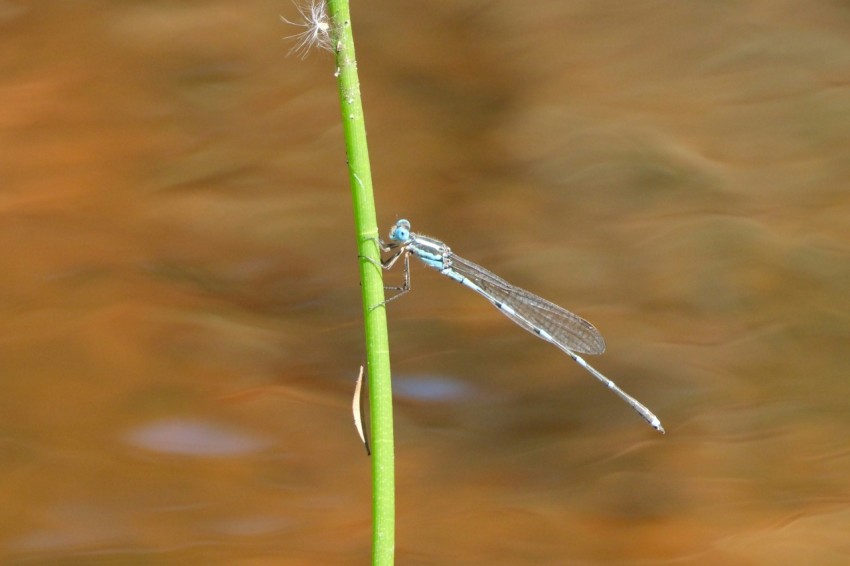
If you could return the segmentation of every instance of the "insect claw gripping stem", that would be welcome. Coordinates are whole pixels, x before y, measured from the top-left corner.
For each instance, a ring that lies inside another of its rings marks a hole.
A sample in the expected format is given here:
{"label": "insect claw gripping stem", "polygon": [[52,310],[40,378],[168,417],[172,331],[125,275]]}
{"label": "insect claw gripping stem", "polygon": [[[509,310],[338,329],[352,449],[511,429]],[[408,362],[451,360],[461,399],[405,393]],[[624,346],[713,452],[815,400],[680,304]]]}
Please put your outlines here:
{"label": "insect claw gripping stem", "polygon": [[359,258],[368,262],[375,266],[385,270],[390,270],[401,257],[404,256],[404,270],[405,278],[402,286],[384,286],[384,290],[398,291],[398,293],[369,308],[370,312],[382,306],[406,293],[410,290],[409,261],[409,253],[404,247],[390,244],[386,244],[378,238],[373,238],[368,239],[375,242],[383,252],[396,251],[390,257],[385,260],[377,261],[373,259],[362,255],[358,255]]}

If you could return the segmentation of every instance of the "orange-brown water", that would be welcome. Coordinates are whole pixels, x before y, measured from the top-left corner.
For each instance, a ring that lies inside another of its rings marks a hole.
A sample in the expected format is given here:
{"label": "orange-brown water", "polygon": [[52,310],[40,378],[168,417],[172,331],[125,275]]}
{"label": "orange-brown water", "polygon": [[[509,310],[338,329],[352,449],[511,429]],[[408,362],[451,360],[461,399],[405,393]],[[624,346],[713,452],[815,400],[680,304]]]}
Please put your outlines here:
{"label": "orange-brown water", "polygon": [[[850,379],[850,11],[842,2],[761,2],[487,2],[356,2],[352,8],[382,232],[400,215],[411,219],[414,229],[446,240],[456,252],[592,320],[608,338],[608,352],[590,361],[658,413],[669,433],[663,438],[560,352],[519,330],[479,297],[414,263],[414,291],[389,309],[397,402],[398,564],[559,564],[563,563],[836,564],[850,562]],[[5,563],[363,564],[370,558],[370,466],[351,423],[350,396],[363,353],[357,257],[331,56],[286,57],[288,29],[277,17],[297,13],[289,2],[62,2],[0,1],[0,439],[0,552]]]}

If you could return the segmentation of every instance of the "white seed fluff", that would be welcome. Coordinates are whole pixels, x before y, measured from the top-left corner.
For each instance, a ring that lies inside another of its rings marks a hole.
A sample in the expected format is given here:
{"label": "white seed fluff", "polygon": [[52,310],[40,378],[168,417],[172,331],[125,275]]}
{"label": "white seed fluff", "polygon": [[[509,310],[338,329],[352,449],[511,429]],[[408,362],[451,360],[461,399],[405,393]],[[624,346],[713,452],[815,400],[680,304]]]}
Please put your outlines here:
{"label": "white seed fluff", "polygon": [[333,41],[331,35],[331,27],[328,16],[325,0],[310,0],[309,5],[299,5],[293,2],[304,22],[293,22],[282,16],[281,20],[290,25],[304,28],[304,31],[285,37],[296,42],[286,55],[288,56],[294,52],[304,59],[312,48],[316,48],[331,51],[333,47]]}

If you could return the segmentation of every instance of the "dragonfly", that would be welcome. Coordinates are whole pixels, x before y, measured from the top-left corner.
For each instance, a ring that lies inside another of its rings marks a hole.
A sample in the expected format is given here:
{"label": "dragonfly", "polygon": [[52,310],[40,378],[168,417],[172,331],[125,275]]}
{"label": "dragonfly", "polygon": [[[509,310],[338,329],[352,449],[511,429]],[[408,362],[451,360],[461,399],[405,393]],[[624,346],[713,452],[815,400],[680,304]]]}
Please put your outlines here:
{"label": "dragonfly", "polygon": [[389,243],[378,240],[381,250],[390,255],[379,263],[382,268],[389,270],[401,259],[403,263],[404,278],[401,287],[387,287],[399,292],[377,306],[382,306],[410,291],[410,256],[413,255],[429,267],[481,295],[518,326],[541,339],[554,345],[616,394],[631,407],[652,427],[664,435],[665,431],[658,417],[644,405],[626,392],[583,359],[579,354],[602,354],[605,350],[605,340],[598,330],[587,320],[541,297],[509,283],[488,270],[453,253],[448,245],[437,239],[412,232],[410,222],[406,219],[399,219],[389,231]]}

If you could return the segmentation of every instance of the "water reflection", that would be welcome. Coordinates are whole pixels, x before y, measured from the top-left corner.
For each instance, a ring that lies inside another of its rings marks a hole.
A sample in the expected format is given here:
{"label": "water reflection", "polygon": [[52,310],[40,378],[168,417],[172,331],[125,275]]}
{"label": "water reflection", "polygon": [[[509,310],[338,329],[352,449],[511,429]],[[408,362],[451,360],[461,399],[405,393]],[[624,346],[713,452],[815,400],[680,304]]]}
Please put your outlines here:
{"label": "water reflection", "polygon": [[393,381],[393,392],[395,397],[405,399],[429,402],[449,402],[462,400],[474,394],[469,385],[458,380],[443,376],[429,375],[420,375],[416,376],[396,376]]}
{"label": "water reflection", "polygon": [[212,423],[186,419],[170,419],[144,425],[130,431],[126,436],[127,442],[131,445],[151,451],[166,454],[213,457],[220,456],[237,456],[256,452],[268,446],[269,442],[249,434]]}
{"label": "water reflection", "polygon": [[[850,25],[841,3],[815,2],[791,10],[772,2],[652,4],[461,2],[439,4],[381,3],[354,12],[382,233],[400,215],[502,276],[593,321],[607,338],[608,352],[590,362],[656,411],[669,431],[662,439],[558,351],[523,334],[488,305],[418,265],[414,267],[414,292],[391,305],[390,318],[397,400],[399,563],[844,563],[850,469],[847,345],[850,334],[850,192]],[[234,563],[249,557],[305,564],[364,563],[369,553],[370,465],[351,425],[350,396],[363,353],[357,266],[332,61],[322,54],[286,59],[279,14],[295,16],[289,3],[18,3],[0,2],[3,42],[0,132],[6,141],[0,165],[0,324],[0,409],[3,560],[9,562]]]}

